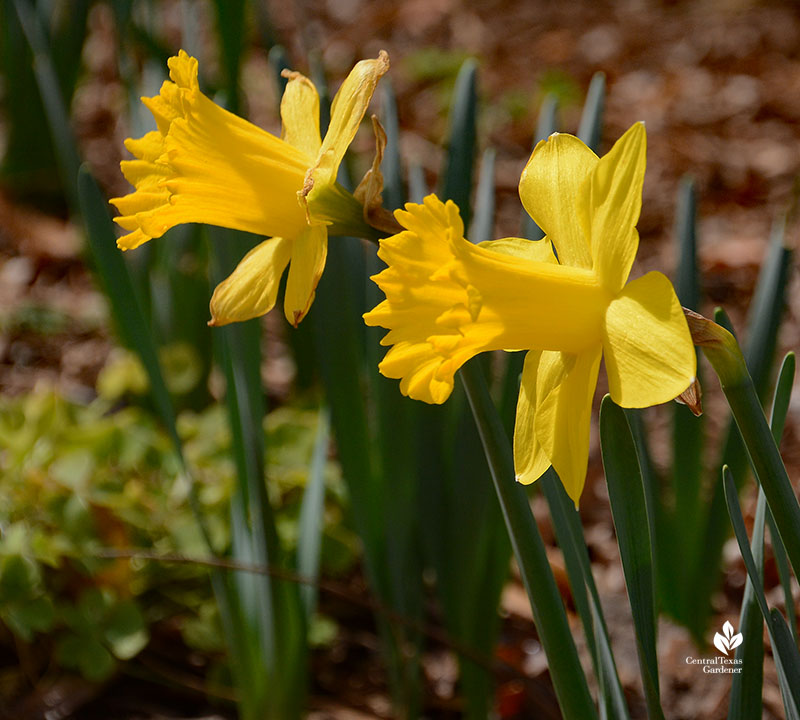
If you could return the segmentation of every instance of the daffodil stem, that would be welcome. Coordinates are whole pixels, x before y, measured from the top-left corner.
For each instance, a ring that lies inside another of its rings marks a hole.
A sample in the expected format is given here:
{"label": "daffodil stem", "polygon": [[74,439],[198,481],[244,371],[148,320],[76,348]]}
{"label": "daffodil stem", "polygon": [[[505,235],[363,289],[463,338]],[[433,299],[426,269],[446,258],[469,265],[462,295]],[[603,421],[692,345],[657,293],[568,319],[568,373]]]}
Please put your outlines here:
{"label": "daffodil stem", "polygon": [[685,311],[694,342],[701,347],[717,375],[747,450],[752,468],[763,490],[795,573],[800,575],[800,506],[792,488],[786,469],[766,418],[742,353],[733,335],[719,325],[691,311]]}
{"label": "daffodil stem", "polygon": [[492,401],[479,363],[474,360],[464,365],[460,374],[481,439],[517,562],[530,601],[537,630],[547,657],[552,681],[564,717],[590,720],[597,715],[576,650],[563,605],[546,553],[544,543],[532,514],[527,496],[523,488],[515,479],[511,447],[498,413]]}

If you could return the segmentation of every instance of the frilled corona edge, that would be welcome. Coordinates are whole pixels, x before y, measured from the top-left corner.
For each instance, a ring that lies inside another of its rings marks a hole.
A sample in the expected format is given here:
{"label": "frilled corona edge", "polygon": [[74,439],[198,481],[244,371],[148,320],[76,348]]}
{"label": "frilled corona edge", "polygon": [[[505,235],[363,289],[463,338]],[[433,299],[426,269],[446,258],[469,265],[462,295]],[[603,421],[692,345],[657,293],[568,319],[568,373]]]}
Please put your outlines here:
{"label": "frilled corona edge", "polygon": [[379,254],[389,267],[373,278],[387,298],[364,317],[368,325],[379,325],[389,330],[382,343],[392,346],[379,366],[385,376],[400,379],[401,392],[426,402],[441,403],[452,393],[455,371],[474,354],[494,349],[528,350],[521,382],[514,441],[517,480],[532,483],[552,464],[576,505],[584,484],[588,459],[591,408],[601,357],[605,358],[612,400],[625,407],[643,407],[673,400],[693,382],[696,369],[695,352],[682,311],[669,279],[656,271],[626,283],[639,244],[635,226],[639,216],[645,160],[645,128],[637,123],[601,159],[572,135],[555,135],[537,146],[520,180],[522,202],[547,235],[539,242],[508,238],[476,246],[465,240],[457,206],[429,195],[421,205],[409,204],[395,216],[406,230],[382,241]]}
{"label": "frilled corona edge", "polygon": [[168,61],[171,81],[164,81],[158,96],[141,99],[155,117],[157,129],[138,139],[126,139],[126,147],[137,159],[121,162],[122,172],[137,191],[111,201],[122,214],[115,221],[130,232],[117,241],[120,249],[132,249],[182,223],[199,222],[265,235],[298,234],[306,225],[304,211],[295,197],[314,158],[215,104],[198,89],[198,60],[182,52]]}

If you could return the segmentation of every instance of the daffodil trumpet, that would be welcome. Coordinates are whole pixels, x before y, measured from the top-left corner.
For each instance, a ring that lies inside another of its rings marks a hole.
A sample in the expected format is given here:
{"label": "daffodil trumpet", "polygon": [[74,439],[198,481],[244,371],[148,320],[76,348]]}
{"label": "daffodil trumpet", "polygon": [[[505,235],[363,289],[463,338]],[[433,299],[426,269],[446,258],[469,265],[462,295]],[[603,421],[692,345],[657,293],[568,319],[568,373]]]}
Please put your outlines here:
{"label": "daffodil trumpet", "polygon": [[282,272],[289,266],[284,305],[285,317],[296,326],[308,312],[325,265],[329,233],[375,238],[382,182],[376,164],[353,195],[336,182],[337,170],[362,120],[377,83],[389,66],[388,56],[382,50],[377,59],[358,62],[335,95],[331,109],[331,121],[324,139],[320,134],[319,96],[313,84],[300,73],[283,71],[288,81],[281,103],[282,135],[280,139],[217,105],[199,90],[197,60],[183,51],[168,61],[170,80],[163,83],[158,96],[141,99],[154,116],[158,129],[124,143],[135,159],[120,163],[123,173],[136,191],[111,201],[122,214],[114,220],[128,232],[117,240],[118,247],[127,251],[161,235],[176,225],[193,221],[269,236],[244,257],[232,274],[217,287],[210,302],[211,325],[222,325],[263,315],[275,305]]}
{"label": "daffodil trumpet", "polygon": [[453,390],[455,371],[472,356],[491,349],[527,350],[518,401],[514,439],[515,472],[518,482],[533,483],[552,465],[577,507],[588,466],[591,409],[600,363],[604,356],[611,398],[622,407],[645,407],[675,399],[695,381],[696,356],[683,311],[668,278],[655,271],[627,283],[638,245],[636,225],[640,213],[646,142],[644,125],[636,124],[621,137],[608,154],[600,159],[574,135],[556,134],[537,145],[521,177],[519,191],[524,207],[547,235],[539,241],[510,238],[473,245],[466,238],[457,205],[428,196],[421,205],[410,203],[394,214],[405,230],[381,241],[379,255],[389,266],[373,278],[387,298],[364,316],[366,323],[389,329],[381,344],[392,346],[379,366],[384,376],[399,379],[402,393],[429,403],[443,403]]}

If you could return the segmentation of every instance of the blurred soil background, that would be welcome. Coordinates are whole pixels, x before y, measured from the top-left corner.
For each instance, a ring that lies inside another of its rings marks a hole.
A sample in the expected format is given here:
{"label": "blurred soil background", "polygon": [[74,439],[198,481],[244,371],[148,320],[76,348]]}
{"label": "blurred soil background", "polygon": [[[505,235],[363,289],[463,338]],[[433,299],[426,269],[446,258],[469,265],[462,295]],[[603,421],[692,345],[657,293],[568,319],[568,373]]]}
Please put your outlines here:
{"label": "blurred soil background", "polygon": [[[433,0],[328,0],[324,2],[268,2],[264,8],[295,69],[308,72],[308,53],[318,53],[335,83],[360,59],[387,49],[393,65],[389,74],[399,100],[402,157],[422,166],[432,187],[443,163],[448,103],[458,65],[469,55],[478,58],[481,99],[480,145],[497,149],[497,237],[519,234],[521,208],[515,187],[530,150],[539,105],[548,92],[559,96],[561,130],[576,132],[581,103],[593,73],[605,72],[608,92],[601,154],[637,119],[647,122],[648,162],[640,229],[641,246],[634,277],[656,267],[670,274],[676,262],[672,233],[678,185],[687,172],[695,178],[699,195],[699,236],[704,314],[724,305],[740,332],[774,219],[794,206],[800,165],[800,10],[794,2],[701,1],[695,2],[536,2]],[[115,347],[106,305],[84,263],[82,231],[71,224],[51,182],[42,177],[38,192],[21,197],[12,183],[0,189],[0,393],[17,397],[45,383],[78,402],[93,399],[98,375]],[[318,718],[387,717],[390,708],[377,655],[374,628],[364,608],[322,592],[321,604],[341,624],[338,638],[313,656],[312,705]],[[90,38],[84,49],[84,73],[72,106],[73,122],[85,156],[110,197],[128,192],[118,167],[130,129],[123,124],[126,96],[118,77],[113,15],[100,3],[90,11]],[[192,658],[162,654],[170,638],[154,638],[151,663],[171,668],[160,691],[126,675],[98,693],[79,684],[59,688],[62,698],[29,697],[30,718],[47,706],[63,707],[58,717],[100,718],[211,717],[200,694],[188,688]],[[634,636],[605,492],[595,426],[589,476],[581,511],[623,683],[634,707],[641,702]],[[701,656],[685,631],[662,621],[660,642],[663,704],[672,719],[716,720],[726,714],[729,678],[707,675],[683,662],[687,655]],[[541,678],[545,670],[522,585],[511,583],[503,596],[504,625],[498,655],[512,668],[499,686],[498,706],[503,717],[524,717],[529,687],[519,678]],[[255,32],[242,76],[248,117],[261,126],[278,133],[277,94],[264,50]],[[451,695],[457,670],[451,651],[434,647],[425,658],[431,717],[456,717]],[[280,404],[290,390],[294,373],[283,343],[288,328],[277,311],[266,319],[271,348],[264,372],[273,404]],[[728,542],[724,588],[715,601],[714,630],[730,619],[736,626],[746,575],[734,542]],[[196,1],[198,36],[191,50],[200,56],[202,74],[212,77],[220,70],[211,33],[213,10],[205,3]],[[800,287],[794,266],[778,354],[800,347]],[[790,478],[800,478],[800,396],[795,392],[782,445]],[[172,52],[180,47],[180,3],[163,2],[159,11]],[[544,503],[534,506],[566,597],[567,583]],[[765,717],[780,718],[783,712],[773,666],[768,660],[765,683]],[[705,388],[708,425],[716,436],[724,422],[718,390],[709,379]],[[767,552],[767,598],[780,606],[775,566]],[[372,137],[364,131],[354,147],[367,156]],[[798,224],[791,217],[786,240],[795,247]],[[743,498],[751,522],[755,495],[750,489]],[[363,583],[357,575],[349,583],[357,595]]]}

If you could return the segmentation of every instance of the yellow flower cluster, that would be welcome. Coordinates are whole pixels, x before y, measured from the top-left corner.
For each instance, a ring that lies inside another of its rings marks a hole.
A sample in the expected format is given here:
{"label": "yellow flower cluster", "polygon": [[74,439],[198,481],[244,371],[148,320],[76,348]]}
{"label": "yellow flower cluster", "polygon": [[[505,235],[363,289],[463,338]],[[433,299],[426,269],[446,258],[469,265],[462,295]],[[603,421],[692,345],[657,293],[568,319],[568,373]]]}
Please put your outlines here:
{"label": "yellow flower cluster", "polygon": [[[404,230],[382,240],[378,254],[389,266],[373,278],[387,298],[364,317],[366,323],[389,329],[381,343],[392,346],[379,366],[385,376],[399,379],[402,393],[429,403],[443,403],[453,390],[455,371],[477,353],[494,350],[527,350],[517,410],[514,447],[517,480],[530,484],[552,465],[576,505],[580,497],[588,463],[591,407],[602,356],[605,360],[611,398],[622,407],[644,407],[674,399],[692,383],[696,372],[694,347],[678,300],[668,279],[656,271],[627,282],[637,249],[646,142],[644,125],[634,124],[601,159],[576,137],[558,133],[537,145],[521,176],[519,191],[522,204],[547,235],[538,242],[513,237],[475,245],[466,240],[458,208],[431,195],[421,204],[410,203],[394,215]],[[334,99],[328,133],[320,138],[318,91],[299,73],[287,73],[289,80],[281,105],[283,137],[277,138],[219,107],[198,90],[197,61],[182,52],[169,61],[171,82],[165,82],[158,96],[143,100],[155,117],[157,130],[125,144],[137,159],[122,163],[122,171],[137,190],[113,201],[122,215],[115,220],[129,233],[118,240],[119,248],[132,249],[182,222],[202,222],[270,236],[245,256],[230,277],[217,287],[211,301],[212,324],[219,325],[263,315],[275,305],[281,274],[289,264],[284,305],[286,317],[295,327],[309,310],[326,258],[328,233],[365,234],[368,202],[357,192],[353,196],[336,183],[337,169],[362,120],[378,80],[388,70],[387,54],[357,63]],[[373,197],[381,190],[376,162],[371,183]]]}

